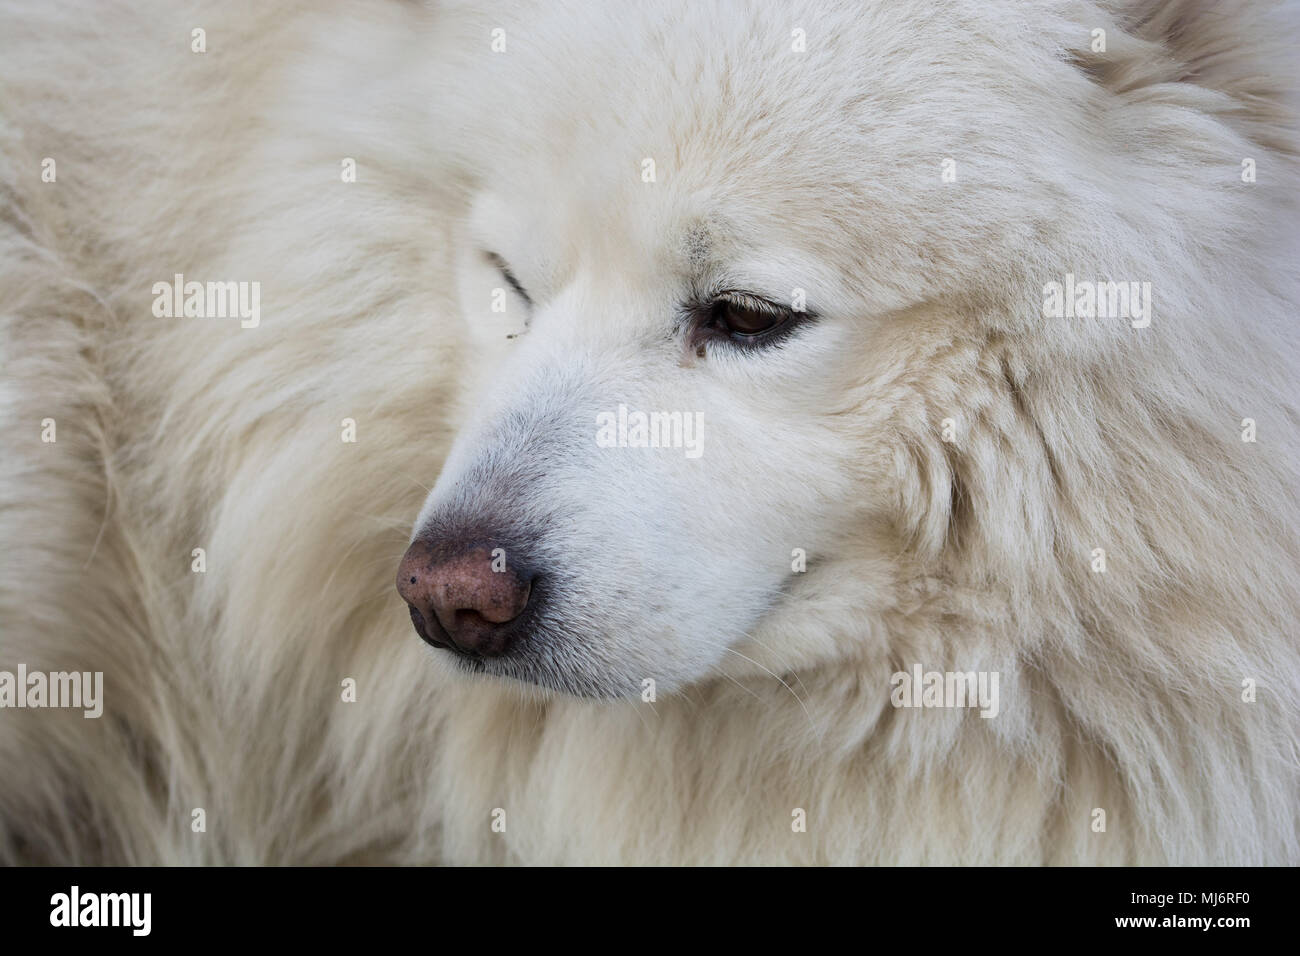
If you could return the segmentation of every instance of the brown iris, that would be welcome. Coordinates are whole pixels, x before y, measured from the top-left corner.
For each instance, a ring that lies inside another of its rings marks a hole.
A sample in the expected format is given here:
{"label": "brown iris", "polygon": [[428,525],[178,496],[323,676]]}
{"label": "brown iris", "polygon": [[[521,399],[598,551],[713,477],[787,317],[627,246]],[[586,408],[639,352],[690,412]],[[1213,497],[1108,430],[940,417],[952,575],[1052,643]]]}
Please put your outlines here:
{"label": "brown iris", "polygon": [[710,310],[710,324],[719,331],[736,337],[749,338],[761,336],[774,330],[790,317],[789,311],[757,297],[741,293],[731,293],[713,300]]}

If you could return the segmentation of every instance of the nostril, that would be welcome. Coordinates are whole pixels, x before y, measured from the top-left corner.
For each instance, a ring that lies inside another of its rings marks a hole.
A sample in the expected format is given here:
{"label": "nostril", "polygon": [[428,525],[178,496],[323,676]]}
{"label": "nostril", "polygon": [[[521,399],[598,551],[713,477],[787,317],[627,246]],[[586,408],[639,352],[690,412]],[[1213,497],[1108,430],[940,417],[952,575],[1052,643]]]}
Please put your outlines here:
{"label": "nostril", "polygon": [[462,609],[454,612],[454,625],[458,628],[462,628],[468,626],[483,626],[491,623],[479,612],[472,609]]}
{"label": "nostril", "polygon": [[435,647],[444,648],[448,646],[431,635],[429,625],[423,613],[413,605],[407,605],[413,625],[419,636],[427,643]]}
{"label": "nostril", "polygon": [[494,620],[482,611],[475,609],[459,609],[454,612],[452,632],[460,632],[468,628],[492,628],[507,623],[518,615],[511,615],[501,621]]}
{"label": "nostril", "polygon": [[451,620],[458,625],[462,622],[478,625],[497,625],[506,624],[520,615],[527,606],[531,589],[530,583],[524,583],[510,573],[490,572],[495,576],[472,583],[467,589],[456,596],[461,599],[451,601],[445,606],[440,605],[436,607],[441,620],[444,612],[450,612]]}

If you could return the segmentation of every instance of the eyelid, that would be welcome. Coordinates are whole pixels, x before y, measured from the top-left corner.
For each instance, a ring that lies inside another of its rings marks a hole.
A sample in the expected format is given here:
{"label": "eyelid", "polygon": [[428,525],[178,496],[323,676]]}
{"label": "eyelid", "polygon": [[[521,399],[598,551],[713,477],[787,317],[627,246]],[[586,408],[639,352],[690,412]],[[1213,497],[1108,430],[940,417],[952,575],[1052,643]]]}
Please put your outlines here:
{"label": "eyelid", "polygon": [[503,257],[495,252],[489,251],[484,254],[488,260],[500,273],[513,290],[531,306],[534,301],[516,277]]}
{"label": "eyelid", "polygon": [[760,293],[727,287],[717,287],[699,301],[701,308],[706,308],[715,301],[728,301],[746,308],[773,314],[778,314],[801,322],[821,319],[821,313],[805,303],[804,307],[797,309],[785,302]]}
{"label": "eyelid", "polygon": [[755,311],[784,316],[793,314],[793,310],[788,306],[774,302],[756,294],[737,290],[720,290],[712,297],[714,301],[725,301]]}

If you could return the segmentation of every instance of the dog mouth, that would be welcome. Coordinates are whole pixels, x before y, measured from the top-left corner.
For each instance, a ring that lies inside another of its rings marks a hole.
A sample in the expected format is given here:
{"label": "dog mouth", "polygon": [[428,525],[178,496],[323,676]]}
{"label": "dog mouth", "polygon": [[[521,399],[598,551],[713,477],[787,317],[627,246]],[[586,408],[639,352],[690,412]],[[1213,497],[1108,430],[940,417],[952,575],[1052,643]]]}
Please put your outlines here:
{"label": "dog mouth", "polygon": [[640,690],[639,682],[619,680],[613,675],[579,663],[586,655],[571,651],[575,644],[568,644],[569,650],[561,654],[531,652],[527,649],[521,649],[505,657],[483,658],[452,650],[431,652],[449,658],[457,672],[478,679],[488,680],[518,689],[589,700],[627,700]]}

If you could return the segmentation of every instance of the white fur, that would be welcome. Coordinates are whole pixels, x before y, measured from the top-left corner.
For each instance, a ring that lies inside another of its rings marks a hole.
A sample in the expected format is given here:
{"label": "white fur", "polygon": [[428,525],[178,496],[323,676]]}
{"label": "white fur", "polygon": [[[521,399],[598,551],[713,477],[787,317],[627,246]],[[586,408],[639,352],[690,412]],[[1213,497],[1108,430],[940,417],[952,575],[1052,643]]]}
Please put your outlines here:
{"label": "white fur", "polygon": [[[295,15],[225,3],[192,14],[164,4],[5,5],[0,24],[0,668],[104,670],[106,714],[0,710],[0,860],[41,862],[1300,863],[1300,542],[1295,118],[1291,9],[1236,3],[820,3],[802,9],[705,3],[511,6],[490,13],[373,2]],[[508,509],[550,529],[544,549],[564,580],[560,633],[545,665],[552,685],[632,697],[599,701],[460,672],[413,635],[392,578],[413,526],[455,501]],[[821,318],[773,353],[692,355],[671,331],[704,238],[715,274],[775,297],[803,287]],[[592,416],[619,404],[705,412],[703,456],[596,448]],[[1042,317],[1041,287],[1067,274],[1152,282],[1153,323]],[[150,286],[179,272],[195,279],[261,281],[262,324],[152,317]],[[891,707],[889,677],[912,667],[1000,673],[1000,715]],[[504,255],[537,301],[526,332],[511,340],[486,312],[484,247]],[[644,677],[660,681],[656,704],[634,696]],[[208,53],[189,52],[192,28],[207,30]],[[58,420],[58,443],[39,442],[44,417]],[[340,182],[341,158],[357,159],[358,182]],[[1241,419],[1258,421],[1258,443],[1240,441]],[[39,181],[45,156],[58,160],[57,183]],[[807,573],[790,573],[793,548],[808,551]],[[792,28],[807,31],[807,53],[790,52]],[[1108,53],[1090,51],[1092,29],[1106,29]],[[1256,159],[1258,182],[1240,181],[1242,158]],[[642,158],[656,158],[657,182],[641,182]],[[340,441],[342,419],[356,419],[358,442]]]}

